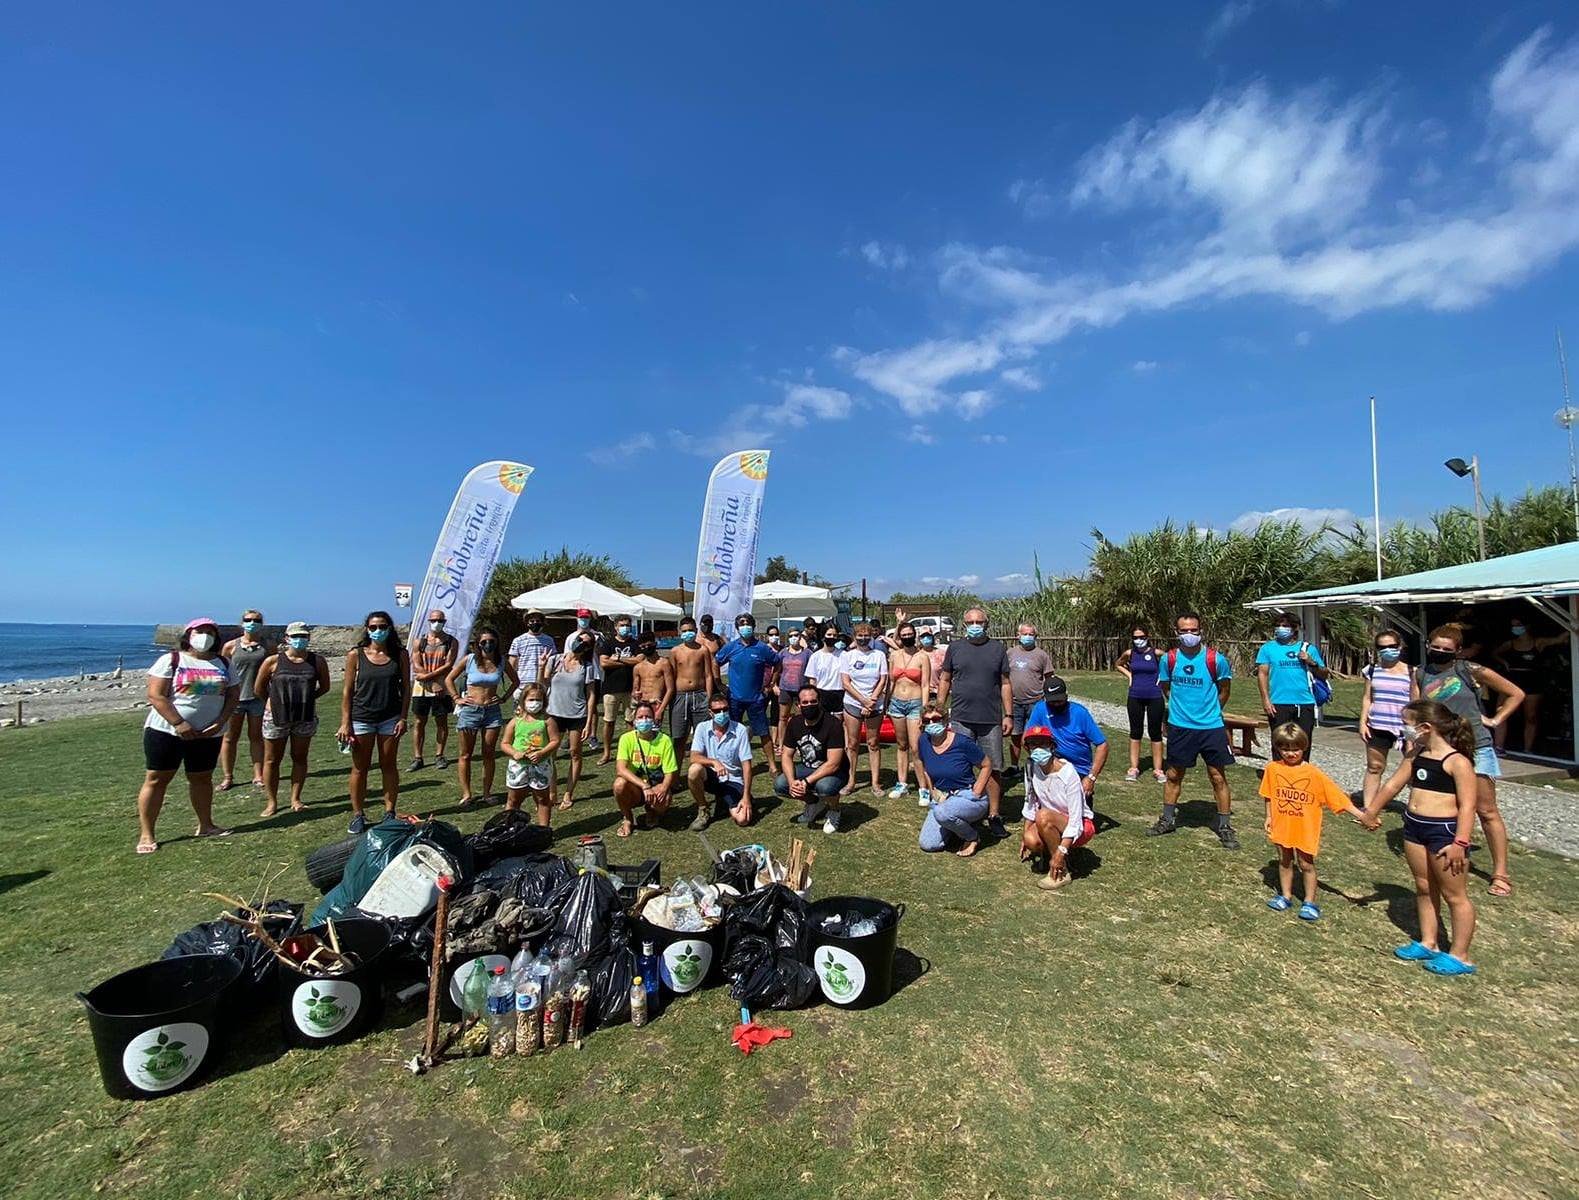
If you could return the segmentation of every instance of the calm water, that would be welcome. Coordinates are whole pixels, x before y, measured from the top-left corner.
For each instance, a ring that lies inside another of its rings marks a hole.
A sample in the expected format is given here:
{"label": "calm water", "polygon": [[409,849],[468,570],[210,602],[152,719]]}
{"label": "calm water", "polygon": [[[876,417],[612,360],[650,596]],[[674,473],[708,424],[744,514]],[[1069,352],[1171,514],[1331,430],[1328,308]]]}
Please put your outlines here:
{"label": "calm water", "polygon": [[119,655],[124,657],[127,672],[144,672],[162,650],[152,643],[153,625],[97,625],[0,623],[0,681],[45,678],[83,673],[104,674],[114,670]]}

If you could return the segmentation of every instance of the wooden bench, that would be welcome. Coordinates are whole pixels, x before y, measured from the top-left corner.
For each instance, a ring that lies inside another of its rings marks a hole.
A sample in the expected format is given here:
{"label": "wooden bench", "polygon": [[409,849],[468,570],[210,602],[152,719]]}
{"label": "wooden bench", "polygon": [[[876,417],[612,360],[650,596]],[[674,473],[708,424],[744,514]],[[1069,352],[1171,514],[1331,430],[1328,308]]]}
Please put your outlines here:
{"label": "wooden bench", "polygon": [[[1257,732],[1264,723],[1264,719],[1256,719],[1223,713],[1224,728],[1228,732],[1230,748],[1234,756],[1247,757],[1255,754]],[[1239,737],[1236,744],[1235,733]]]}

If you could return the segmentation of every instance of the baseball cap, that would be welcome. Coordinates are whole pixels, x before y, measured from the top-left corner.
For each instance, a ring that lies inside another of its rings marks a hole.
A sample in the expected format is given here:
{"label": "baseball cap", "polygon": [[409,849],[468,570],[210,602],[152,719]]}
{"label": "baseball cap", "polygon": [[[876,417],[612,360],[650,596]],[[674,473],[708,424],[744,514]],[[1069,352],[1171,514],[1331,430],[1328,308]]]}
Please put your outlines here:
{"label": "baseball cap", "polygon": [[1044,697],[1049,701],[1066,701],[1068,697],[1068,689],[1066,681],[1057,675],[1047,677],[1044,686]]}
{"label": "baseball cap", "polygon": [[576,613],[577,618],[589,618],[595,615],[591,609],[585,608],[579,608]]}
{"label": "baseball cap", "polygon": [[541,617],[545,615],[541,609],[533,607],[526,610],[524,615],[528,617],[535,616]]}
{"label": "baseball cap", "polygon": [[310,636],[310,631],[309,627],[305,622],[299,621],[294,621],[287,626],[286,633],[287,636]]}
{"label": "baseball cap", "polygon": [[1041,725],[1033,725],[1025,728],[1023,732],[1023,739],[1041,738],[1042,739],[1053,740],[1053,734],[1049,727]]}
{"label": "baseball cap", "polygon": [[189,633],[195,629],[206,626],[213,626],[218,629],[219,624],[213,617],[200,617],[189,621],[185,626],[183,632]]}

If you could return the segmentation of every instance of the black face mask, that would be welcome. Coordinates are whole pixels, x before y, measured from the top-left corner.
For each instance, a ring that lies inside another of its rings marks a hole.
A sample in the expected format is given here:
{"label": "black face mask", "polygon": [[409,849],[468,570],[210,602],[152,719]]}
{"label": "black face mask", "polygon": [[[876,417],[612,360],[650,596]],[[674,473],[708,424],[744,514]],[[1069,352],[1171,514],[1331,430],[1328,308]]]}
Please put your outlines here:
{"label": "black face mask", "polygon": [[1429,647],[1426,653],[1426,660],[1433,665],[1444,665],[1454,660],[1457,656],[1455,651],[1441,650]]}
{"label": "black face mask", "polygon": [[799,710],[800,715],[807,721],[815,721],[821,716],[821,708],[819,704],[804,704],[803,702]]}
{"label": "black face mask", "polygon": [[908,636],[903,636],[899,639],[902,645],[907,646],[915,645],[916,639],[914,635],[906,635]]}
{"label": "black face mask", "polygon": [[540,632],[544,626],[541,620],[534,620],[527,623],[527,629],[531,632]]}
{"label": "black face mask", "polygon": [[656,654],[656,645],[649,643],[645,643],[639,646],[639,652],[644,655]]}
{"label": "black face mask", "polygon": [[486,640],[479,643],[479,649],[485,654],[492,656],[496,653],[498,646],[497,642],[490,640]]}

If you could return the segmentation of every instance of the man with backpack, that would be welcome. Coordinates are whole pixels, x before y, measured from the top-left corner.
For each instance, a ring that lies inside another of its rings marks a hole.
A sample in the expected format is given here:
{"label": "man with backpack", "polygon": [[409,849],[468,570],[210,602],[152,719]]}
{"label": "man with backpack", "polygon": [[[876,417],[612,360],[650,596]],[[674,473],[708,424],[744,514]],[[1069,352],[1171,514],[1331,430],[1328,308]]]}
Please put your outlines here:
{"label": "man with backpack", "polygon": [[1159,665],[1159,683],[1168,708],[1163,815],[1147,833],[1151,836],[1170,834],[1177,830],[1176,813],[1185,773],[1200,760],[1204,762],[1218,808],[1215,832],[1224,849],[1239,850],[1239,842],[1230,822],[1232,799],[1225,769],[1233,760],[1222,713],[1230,691],[1232,674],[1228,658],[1202,643],[1200,617],[1195,612],[1185,612],[1176,619],[1177,648],[1167,651]]}
{"label": "man with backpack", "polygon": [[1274,637],[1259,648],[1255,661],[1262,706],[1272,731],[1284,723],[1293,723],[1301,728],[1312,743],[1318,705],[1331,696],[1327,681],[1329,671],[1317,647],[1300,639],[1300,620],[1292,614],[1280,612],[1275,619]]}

